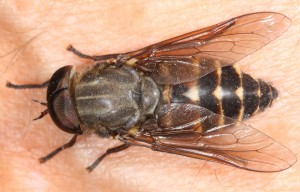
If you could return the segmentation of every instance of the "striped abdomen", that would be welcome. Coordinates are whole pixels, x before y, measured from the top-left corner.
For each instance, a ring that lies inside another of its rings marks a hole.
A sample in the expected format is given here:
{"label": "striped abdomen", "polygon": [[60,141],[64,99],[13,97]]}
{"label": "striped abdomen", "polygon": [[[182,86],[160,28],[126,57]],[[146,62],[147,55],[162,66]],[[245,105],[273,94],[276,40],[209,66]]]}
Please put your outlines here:
{"label": "striped abdomen", "polygon": [[237,66],[226,66],[215,71],[201,78],[197,81],[175,85],[171,89],[171,103],[191,103],[199,105],[206,108],[215,113],[240,120],[247,118],[253,115],[257,112],[263,110],[271,105],[273,101],[278,95],[278,93],[276,89],[262,80],[256,80],[249,75],[241,72]]}

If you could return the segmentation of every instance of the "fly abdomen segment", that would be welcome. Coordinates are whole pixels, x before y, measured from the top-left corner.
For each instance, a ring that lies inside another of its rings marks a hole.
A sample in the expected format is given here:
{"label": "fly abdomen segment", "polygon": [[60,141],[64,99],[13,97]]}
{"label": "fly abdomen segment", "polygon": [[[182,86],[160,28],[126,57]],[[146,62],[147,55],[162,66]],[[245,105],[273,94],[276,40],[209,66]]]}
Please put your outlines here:
{"label": "fly abdomen segment", "polygon": [[259,94],[260,96],[260,88],[258,82],[249,75],[244,73],[242,74],[243,90],[243,100],[244,112],[243,117],[244,119],[248,117],[249,117],[257,112],[259,108],[259,103],[260,99]]}
{"label": "fly abdomen segment", "polygon": [[230,66],[228,67],[221,68],[221,81],[219,86],[221,90],[220,98],[223,111],[223,115],[228,117],[232,117],[236,119],[240,117],[243,112],[243,103],[242,105],[243,97],[239,94],[244,92],[240,90],[244,88],[242,88],[242,86],[240,74],[240,71],[236,68],[232,66]]}
{"label": "fly abdomen segment", "polygon": [[278,91],[273,87],[267,83],[261,80],[258,80],[259,85],[260,89],[260,98],[259,109],[260,111],[264,111],[264,109],[268,107],[272,104],[273,100],[277,98],[278,96]]}
{"label": "fly abdomen segment", "polygon": [[277,98],[278,94],[277,90],[267,83],[261,80],[256,80],[249,75],[241,72],[237,66],[226,66],[215,71],[201,78],[196,81],[174,85],[171,88],[171,103],[185,103],[196,104],[209,110],[217,114],[239,120],[245,119],[255,114],[256,112],[264,110],[272,104],[273,100]]}
{"label": "fly abdomen segment", "polygon": [[260,79],[256,80],[249,75],[244,73],[242,74],[243,92],[243,104],[244,108],[243,119],[245,119],[257,113],[257,112],[261,112],[265,110],[266,108],[271,106],[272,102],[278,97],[278,93],[277,89]]}

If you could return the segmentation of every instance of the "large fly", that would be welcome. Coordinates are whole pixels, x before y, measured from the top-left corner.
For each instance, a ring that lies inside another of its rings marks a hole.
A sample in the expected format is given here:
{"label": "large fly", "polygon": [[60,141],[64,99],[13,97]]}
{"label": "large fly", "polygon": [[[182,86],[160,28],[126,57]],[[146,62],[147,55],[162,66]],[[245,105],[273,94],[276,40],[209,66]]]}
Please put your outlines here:
{"label": "large fly", "polygon": [[95,134],[102,138],[112,137],[121,141],[122,145],[109,149],[86,169],[91,172],[107,155],[124,150],[131,146],[141,146],[150,148],[154,150],[223,163],[247,170],[266,172],[282,171],[292,166],[296,161],[295,155],[289,150],[268,136],[253,128],[242,123],[242,121],[269,107],[278,96],[276,88],[261,80],[256,79],[241,71],[235,63],[258,50],[284,33],[289,27],[291,23],[290,19],[280,13],[268,12],[246,14],[215,25],[169,39],[133,52],[100,56],[85,55],[70,45],[67,49],[82,58],[90,59],[95,62],[87,67],[65,66],[57,70],[48,82],[38,85],[16,85],[8,82],[7,87],[19,89],[48,87],[47,92],[47,103],[40,103],[48,107],[37,119],[49,113],[56,126],[62,130],[74,135],[69,142],[39,160],[44,162],[50,159],[62,150],[73,146],[78,135],[87,134]]}

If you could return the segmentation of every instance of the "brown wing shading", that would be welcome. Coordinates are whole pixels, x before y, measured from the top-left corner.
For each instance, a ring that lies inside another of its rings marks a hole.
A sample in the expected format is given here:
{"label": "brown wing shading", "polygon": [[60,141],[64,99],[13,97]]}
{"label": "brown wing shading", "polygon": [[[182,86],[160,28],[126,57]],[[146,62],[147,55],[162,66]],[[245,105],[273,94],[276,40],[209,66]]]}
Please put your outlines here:
{"label": "brown wing shading", "polygon": [[[237,121],[231,118],[225,117],[218,115],[198,106],[187,104],[172,104],[163,108],[158,117],[158,121],[151,120],[145,127],[142,127],[141,134],[135,140],[143,141],[151,145],[152,149],[165,152],[196,158],[215,161],[227,164],[249,170],[267,172],[281,171],[290,167],[296,162],[296,157],[292,152],[268,136],[253,128]],[[150,135],[151,139],[145,139],[146,135]],[[175,118],[180,116],[183,118]]]}
{"label": "brown wing shading", "polygon": [[268,12],[263,12],[259,13],[254,13],[240,16],[212,26],[189,33],[158,43],[137,51],[126,54],[129,59],[135,58],[136,63],[138,67],[145,71],[151,72],[154,79],[160,84],[175,84],[192,81],[209,73],[221,67],[232,64],[253,53],[281,35],[288,29],[291,23],[290,19],[280,13]]}

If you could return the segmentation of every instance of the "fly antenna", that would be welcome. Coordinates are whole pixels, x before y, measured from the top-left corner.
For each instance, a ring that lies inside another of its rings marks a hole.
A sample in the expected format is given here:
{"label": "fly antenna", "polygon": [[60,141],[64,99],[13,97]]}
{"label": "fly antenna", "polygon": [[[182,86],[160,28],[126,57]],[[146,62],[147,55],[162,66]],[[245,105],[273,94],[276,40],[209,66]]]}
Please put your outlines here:
{"label": "fly antenna", "polygon": [[46,115],[47,115],[49,111],[48,110],[47,108],[46,110],[42,111],[40,115],[37,117],[33,119],[33,121],[38,120],[42,118]]}
{"label": "fly antenna", "polygon": [[47,103],[46,102],[42,102],[34,99],[32,99],[32,101],[40,104],[44,106],[47,106]]}

